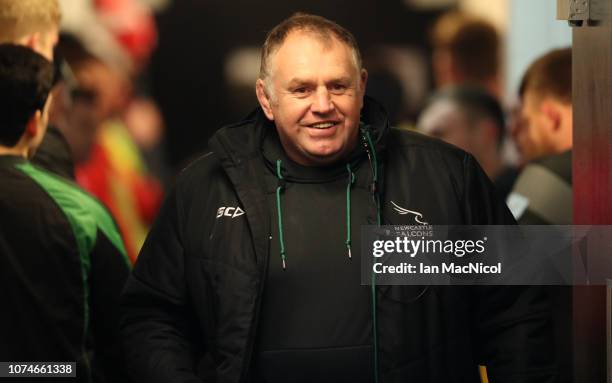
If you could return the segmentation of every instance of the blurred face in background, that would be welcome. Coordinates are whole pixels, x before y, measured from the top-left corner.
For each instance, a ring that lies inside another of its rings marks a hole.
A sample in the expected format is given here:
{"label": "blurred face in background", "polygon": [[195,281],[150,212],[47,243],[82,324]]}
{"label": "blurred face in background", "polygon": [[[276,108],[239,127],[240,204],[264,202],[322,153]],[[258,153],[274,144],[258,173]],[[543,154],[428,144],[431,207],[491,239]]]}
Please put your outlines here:
{"label": "blurred face in background", "polygon": [[310,166],[330,164],[348,155],[357,144],[360,114],[363,103],[367,75],[366,71],[358,68],[351,48],[334,37],[327,40],[308,32],[293,31],[286,38],[282,45],[270,56],[270,73],[268,79],[257,81],[257,95],[266,116],[275,123],[283,147],[290,158],[299,164]]}
{"label": "blurred face in background", "polygon": [[543,98],[532,91],[527,90],[524,95],[514,123],[511,130],[513,138],[519,151],[523,162],[528,162],[543,156],[554,152],[554,139],[553,135],[554,131],[553,123],[542,108],[543,104]]}
{"label": "blurred face in background", "polygon": [[472,152],[471,136],[470,127],[466,118],[459,108],[452,102],[448,100],[439,100],[434,102],[424,110],[419,119],[418,124],[418,129],[422,132],[430,136],[435,137],[469,152]]}
{"label": "blurred face in background", "polygon": [[74,69],[76,78],[80,88],[95,95],[95,100],[96,112],[102,121],[115,116],[121,113],[127,104],[131,90],[129,85],[129,81],[126,76],[99,60],[90,60],[79,65]]}
{"label": "blurred face in background", "polygon": [[474,113],[452,100],[443,98],[434,101],[423,111],[417,125],[419,131],[442,140],[458,147],[472,154],[483,168],[489,177],[494,178],[500,170],[499,143],[500,128],[492,118]]}
{"label": "blurred face in background", "polygon": [[62,131],[71,148],[74,161],[78,164],[88,160],[98,129],[104,121],[119,113],[125,94],[121,94],[122,84],[120,80],[108,66],[99,60],[91,59],[80,63],[72,68],[78,87],[69,90],[70,94],[70,102],[64,111],[65,127]]}
{"label": "blurred face in background", "polygon": [[94,142],[98,126],[100,125],[101,121],[96,105],[97,101],[97,96],[93,93],[89,91],[79,89],[72,93],[72,100],[70,109],[66,116],[66,119],[69,127],[68,132],[63,132],[72,150],[73,158],[76,164],[80,164],[88,159]]}

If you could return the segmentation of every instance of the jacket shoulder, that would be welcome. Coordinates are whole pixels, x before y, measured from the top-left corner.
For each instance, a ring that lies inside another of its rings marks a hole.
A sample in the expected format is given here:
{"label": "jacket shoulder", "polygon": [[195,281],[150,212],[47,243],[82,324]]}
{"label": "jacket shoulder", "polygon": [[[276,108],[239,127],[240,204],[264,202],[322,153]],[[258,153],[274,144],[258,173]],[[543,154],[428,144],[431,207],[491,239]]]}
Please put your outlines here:
{"label": "jacket shoulder", "polygon": [[126,255],[125,248],[114,221],[111,215],[99,201],[79,186],[69,180],[50,172],[27,163],[19,167],[22,171],[35,181],[51,198],[60,208],[71,224],[75,236],[81,247],[89,253],[95,245],[98,230],[102,231],[122,255]]}
{"label": "jacket shoulder", "polygon": [[461,156],[465,154],[466,152],[455,146],[433,137],[428,136],[419,132],[412,130],[396,128],[389,128],[389,134],[390,142],[396,145],[401,146],[420,147],[424,149],[442,151]]}
{"label": "jacket shoulder", "polygon": [[193,191],[202,185],[211,181],[214,177],[223,173],[219,157],[212,151],[208,151],[188,164],[187,166],[180,171],[176,179],[175,184],[176,188],[182,191]]}
{"label": "jacket shoulder", "polygon": [[392,128],[389,130],[388,145],[389,150],[403,152],[408,151],[417,155],[427,158],[437,157],[442,159],[446,162],[451,161],[456,161],[462,163],[472,156],[463,150],[453,145],[447,143],[439,139],[427,136],[421,133],[406,129]]}

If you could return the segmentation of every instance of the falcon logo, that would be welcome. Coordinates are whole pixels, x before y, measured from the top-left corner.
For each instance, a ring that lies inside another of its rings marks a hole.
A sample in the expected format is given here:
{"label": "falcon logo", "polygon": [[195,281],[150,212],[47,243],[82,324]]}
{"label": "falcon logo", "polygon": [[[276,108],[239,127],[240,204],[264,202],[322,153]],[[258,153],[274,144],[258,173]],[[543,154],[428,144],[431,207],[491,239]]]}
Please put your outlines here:
{"label": "falcon logo", "polygon": [[423,214],[418,212],[403,208],[398,205],[393,201],[391,201],[391,205],[392,204],[395,211],[397,212],[401,215],[405,215],[410,214],[414,215],[414,218],[416,222],[420,224],[427,225],[428,223],[422,220],[423,216]]}
{"label": "falcon logo", "polygon": [[217,219],[223,216],[233,218],[234,218],[242,215],[246,213],[239,207],[219,207],[216,217]]}

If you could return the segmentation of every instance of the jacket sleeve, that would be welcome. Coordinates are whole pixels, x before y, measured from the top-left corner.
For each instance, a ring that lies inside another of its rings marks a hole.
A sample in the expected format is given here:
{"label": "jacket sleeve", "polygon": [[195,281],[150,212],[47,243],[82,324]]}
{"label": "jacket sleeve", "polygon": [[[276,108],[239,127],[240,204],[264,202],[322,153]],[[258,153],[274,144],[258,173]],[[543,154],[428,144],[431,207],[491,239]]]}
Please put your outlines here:
{"label": "jacket sleeve", "polygon": [[[542,286],[473,286],[473,332],[475,336],[475,353],[481,365],[486,367],[489,381],[497,383],[541,383],[558,381],[557,368],[552,347],[553,339],[550,301],[555,289],[547,289]],[[477,225],[512,225],[516,223],[504,202],[497,194],[492,184],[480,167],[470,155],[466,155],[464,162],[465,191],[464,198],[464,209],[468,224]]]}
{"label": "jacket sleeve", "polygon": [[493,184],[476,161],[471,155],[466,153],[464,159],[463,169],[464,173],[464,191],[462,201],[466,224],[475,225],[515,225],[516,221],[503,200],[498,194]]}
{"label": "jacket sleeve", "polygon": [[203,352],[201,345],[196,344],[196,339],[202,339],[194,333],[196,326],[192,325],[195,316],[189,308],[184,275],[184,243],[182,233],[182,212],[176,188],[168,196],[147,238],[123,293],[122,300],[123,315],[121,327],[128,371],[134,382],[200,382],[195,373],[198,352]]}
{"label": "jacket sleeve", "polygon": [[120,383],[128,381],[121,348],[119,332],[119,325],[120,315],[119,300],[121,292],[129,275],[130,267],[129,261],[123,248],[119,249],[116,245],[112,243],[102,231],[98,230],[95,244],[91,252],[90,296],[91,308],[91,329],[94,339],[95,351],[92,361],[92,370],[96,382],[115,382]]}

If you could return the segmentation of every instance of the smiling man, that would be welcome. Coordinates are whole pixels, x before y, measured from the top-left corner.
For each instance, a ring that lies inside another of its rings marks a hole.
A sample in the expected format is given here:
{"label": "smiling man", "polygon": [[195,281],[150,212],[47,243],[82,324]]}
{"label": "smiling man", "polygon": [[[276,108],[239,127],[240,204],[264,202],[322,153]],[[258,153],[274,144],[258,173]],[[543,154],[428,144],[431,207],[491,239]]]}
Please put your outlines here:
{"label": "smiling man", "polygon": [[274,121],[282,144],[289,157],[298,164],[309,166],[326,165],[345,157],[356,147],[358,138],[358,127],[368,73],[361,66],[355,43],[351,36],[338,30],[337,37],[330,35],[313,36],[312,32],[299,30],[284,36],[280,33],[272,36],[264,47],[264,51],[260,77],[256,85],[257,97],[267,118]]}
{"label": "smiling man", "polygon": [[260,106],[246,120],[222,129],[210,140],[210,152],[186,169],[178,179],[144,245],[123,295],[125,314],[122,326],[127,359],[134,381],[159,382],[478,382],[478,364],[486,364],[493,382],[552,382],[555,375],[546,346],[550,343],[545,299],[535,289],[502,287],[481,289],[402,286],[362,287],[360,277],[360,224],[490,224],[515,223],[502,201],[497,200],[491,184],[473,158],[461,150],[423,136],[390,128],[383,107],[364,95],[367,78],[354,37],[346,29],[320,16],[296,14],[273,28],[263,46],[260,76],[255,87]]}

